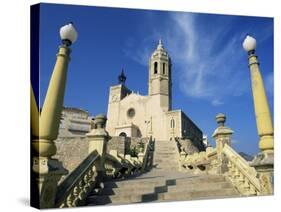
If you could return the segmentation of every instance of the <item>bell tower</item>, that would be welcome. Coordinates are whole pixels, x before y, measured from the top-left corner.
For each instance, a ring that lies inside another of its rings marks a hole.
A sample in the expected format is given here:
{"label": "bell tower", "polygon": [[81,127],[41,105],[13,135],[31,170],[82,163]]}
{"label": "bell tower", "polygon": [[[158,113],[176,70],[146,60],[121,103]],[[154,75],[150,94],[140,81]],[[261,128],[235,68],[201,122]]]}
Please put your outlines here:
{"label": "bell tower", "polygon": [[160,39],[157,47],[155,51],[153,52],[149,61],[149,74],[148,91],[148,95],[156,98],[159,99],[160,105],[163,109],[164,111],[168,111],[171,110],[171,106],[172,104],[171,99],[172,89],[171,91],[172,86],[171,79],[171,61],[169,56],[167,52],[164,48],[161,40]]}

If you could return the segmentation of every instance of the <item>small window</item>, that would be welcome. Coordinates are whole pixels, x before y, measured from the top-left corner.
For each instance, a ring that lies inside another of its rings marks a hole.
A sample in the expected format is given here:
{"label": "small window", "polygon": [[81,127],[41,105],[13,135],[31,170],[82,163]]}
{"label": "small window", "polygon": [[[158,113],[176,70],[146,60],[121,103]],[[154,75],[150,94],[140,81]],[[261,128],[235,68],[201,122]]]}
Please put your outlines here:
{"label": "small window", "polygon": [[158,63],[156,62],[154,62],[154,74],[157,74],[158,70]]}
{"label": "small window", "polygon": [[165,71],[166,66],[165,62],[164,64],[163,62],[163,74],[165,74],[166,70]]}
{"label": "small window", "polygon": [[171,119],[171,123],[170,121],[171,128],[175,128],[175,123],[174,119]]}

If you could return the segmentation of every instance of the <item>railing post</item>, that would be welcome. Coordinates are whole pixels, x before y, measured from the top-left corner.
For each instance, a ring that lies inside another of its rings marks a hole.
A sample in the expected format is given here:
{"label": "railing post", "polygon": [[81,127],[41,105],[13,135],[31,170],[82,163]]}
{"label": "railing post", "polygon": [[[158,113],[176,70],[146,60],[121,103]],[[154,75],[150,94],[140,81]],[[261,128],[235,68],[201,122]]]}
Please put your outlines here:
{"label": "railing post", "polygon": [[256,121],[258,133],[260,139],[259,143],[260,153],[257,155],[255,157],[251,164],[251,166],[255,167],[258,173],[261,184],[261,189],[263,194],[273,194],[273,177],[274,155],[274,133],[272,121],[268,103],[266,93],[264,87],[263,81],[259,66],[259,62],[255,53],[256,43],[256,39],[248,35],[243,42],[243,46],[248,55],[249,66],[252,86],[252,90]]}
{"label": "railing post", "polygon": [[226,119],[225,115],[220,113],[216,116],[216,120],[218,124],[218,126],[216,130],[215,130],[212,136],[215,140],[216,144],[217,156],[217,163],[218,167],[217,168],[217,172],[218,174],[222,174],[227,171],[227,163],[226,159],[223,154],[223,148],[225,144],[227,144],[231,146],[231,136],[233,133],[233,131],[229,128],[225,126],[224,126]]}
{"label": "railing post", "polygon": [[98,174],[97,178],[96,178],[98,182],[101,182],[104,176],[105,172],[104,164],[105,162],[105,156],[107,147],[107,143],[109,139],[109,137],[108,133],[105,129],[106,122],[107,118],[102,114],[100,114],[95,117],[93,129],[88,133],[86,135],[88,139],[89,143],[89,148],[88,150],[89,154],[96,150],[100,156],[100,158],[95,165]]}

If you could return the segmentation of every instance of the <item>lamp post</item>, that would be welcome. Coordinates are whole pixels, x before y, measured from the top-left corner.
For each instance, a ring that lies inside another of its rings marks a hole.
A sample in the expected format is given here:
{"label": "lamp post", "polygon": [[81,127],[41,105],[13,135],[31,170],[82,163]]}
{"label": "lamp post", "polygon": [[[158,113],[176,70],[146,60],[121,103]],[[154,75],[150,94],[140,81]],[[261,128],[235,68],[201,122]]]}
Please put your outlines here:
{"label": "lamp post", "polygon": [[33,172],[35,173],[39,191],[39,208],[47,208],[54,207],[57,185],[62,175],[67,174],[67,170],[63,168],[62,164],[57,160],[50,157],[56,154],[56,147],[54,141],[57,138],[61,115],[62,110],[67,74],[68,64],[70,60],[69,56],[71,52],[70,45],[76,41],[77,37],[77,33],[72,23],[65,25],[60,28],[60,36],[62,43],[59,48],[56,61],[50,81],[45,99],[39,119],[39,135],[34,137],[32,140],[33,156]]}
{"label": "lamp post", "polygon": [[259,137],[260,137],[259,146],[261,152],[255,157],[251,164],[251,165],[255,167],[259,174],[259,178],[261,182],[263,193],[271,194],[273,191],[273,180],[274,148],[274,133],[272,121],[268,103],[262,77],[260,71],[259,62],[255,53],[256,45],[256,39],[248,35],[247,35],[243,43],[244,50],[248,53],[248,57],[252,88],[254,107],[255,112],[257,129]]}
{"label": "lamp post", "polygon": [[273,129],[271,117],[267,99],[262,78],[259,67],[259,62],[255,54],[256,42],[255,38],[251,37],[248,34],[243,43],[243,47],[248,54],[249,66],[251,77],[252,89],[256,119],[257,128],[260,139],[259,143],[259,147],[261,151],[266,152],[273,152],[274,147],[273,136]]}
{"label": "lamp post", "polygon": [[33,146],[37,153],[41,156],[46,157],[50,157],[56,153],[56,149],[55,145],[53,141],[57,138],[60,121],[61,113],[63,105],[64,94],[66,81],[68,64],[70,60],[69,56],[71,52],[70,45],[76,41],[77,37],[77,33],[72,23],[63,26],[60,30],[60,36],[62,41],[62,45],[60,46],[58,51],[57,58],[51,78],[49,84],[42,111],[40,115],[39,130],[39,140],[33,142]]}

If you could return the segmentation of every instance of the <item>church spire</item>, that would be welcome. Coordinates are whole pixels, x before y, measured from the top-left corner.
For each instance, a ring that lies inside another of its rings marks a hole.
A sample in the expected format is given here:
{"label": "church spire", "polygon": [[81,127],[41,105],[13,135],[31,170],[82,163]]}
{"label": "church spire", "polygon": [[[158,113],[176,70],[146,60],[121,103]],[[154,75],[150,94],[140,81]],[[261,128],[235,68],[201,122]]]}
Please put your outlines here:
{"label": "church spire", "polygon": [[163,49],[163,47],[162,40],[160,38],[158,44],[157,49]]}
{"label": "church spire", "polygon": [[124,85],[126,80],[126,77],[124,73],[124,69],[122,68],[121,74],[118,76],[118,80],[119,84],[120,84]]}

